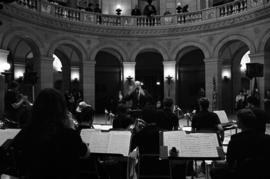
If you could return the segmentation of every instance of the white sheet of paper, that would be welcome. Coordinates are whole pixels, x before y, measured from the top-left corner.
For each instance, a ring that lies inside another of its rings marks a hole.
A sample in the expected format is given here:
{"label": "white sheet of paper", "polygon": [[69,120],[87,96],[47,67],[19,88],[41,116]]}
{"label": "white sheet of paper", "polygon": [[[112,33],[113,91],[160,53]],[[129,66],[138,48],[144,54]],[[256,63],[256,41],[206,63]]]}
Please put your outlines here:
{"label": "white sheet of paper", "polygon": [[89,144],[89,146],[90,152],[99,153],[107,153],[107,151],[109,140],[109,132],[101,132],[100,130],[90,129],[85,129],[81,131],[81,135],[82,139],[85,143]]}
{"label": "white sheet of paper", "polygon": [[99,130],[93,129],[83,129],[81,132],[81,136],[83,141],[89,145],[90,152],[99,153],[123,154],[124,156],[128,156],[129,152],[130,143],[131,137],[131,132],[129,131],[115,131],[103,132]]}
{"label": "white sheet of paper", "polygon": [[131,133],[130,131],[110,131],[110,138],[108,147],[108,151],[106,152],[110,153],[123,154],[124,156],[128,156],[130,147]]}
{"label": "white sheet of paper", "polygon": [[229,121],[225,111],[224,110],[221,110],[217,111],[212,111],[217,114],[219,118],[221,124],[228,123]]}
{"label": "white sheet of paper", "polygon": [[178,150],[180,150],[180,139],[181,137],[186,135],[184,131],[165,131],[167,132],[163,132],[163,144],[164,146],[168,146],[168,153],[170,149],[171,150],[172,147],[174,147]]}
{"label": "white sheet of paper", "polygon": [[1,129],[0,132],[0,146],[8,139],[13,139],[18,133],[21,129]]}
{"label": "white sheet of paper", "polygon": [[192,133],[194,134],[189,134],[184,137],[181,137],[180,140],[180,147],[179,156],[184,157],[195,157],[193,158],[200,157],[218,157],[217,147],[219,146],[217,136],[215,133]]}

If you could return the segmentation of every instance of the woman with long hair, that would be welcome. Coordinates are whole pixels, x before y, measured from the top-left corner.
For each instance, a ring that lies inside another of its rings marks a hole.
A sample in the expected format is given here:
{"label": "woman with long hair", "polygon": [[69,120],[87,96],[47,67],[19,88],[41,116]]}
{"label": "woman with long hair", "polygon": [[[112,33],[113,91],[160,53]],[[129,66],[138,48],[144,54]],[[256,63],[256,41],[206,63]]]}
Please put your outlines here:
{"label": "woman with long hair", "polygon": [[78,166],[79,158],[85,156],[89,153],[87,145],[83,143],[79,133],[74,130],[70,119],[68,118],[66,106],[64,98],[57,90],[51,89],[44,89],[39,94],[33,106],[31,119],[27,127],[23,128],[14,139],[13,145],[16,156],[17,167],[20,175],[26,178],[33,178],[37,179],[44,178],[56,179],[67,178],[78,178],[78,173],[79,169]]}

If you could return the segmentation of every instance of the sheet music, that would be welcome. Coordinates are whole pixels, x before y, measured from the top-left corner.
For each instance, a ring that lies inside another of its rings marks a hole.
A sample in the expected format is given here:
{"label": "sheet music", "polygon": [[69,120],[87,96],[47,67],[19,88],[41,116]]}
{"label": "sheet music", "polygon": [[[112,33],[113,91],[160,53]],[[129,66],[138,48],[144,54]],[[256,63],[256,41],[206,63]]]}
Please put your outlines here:
{"label": "sheet music", "polygon": [[108,130],[112,129],[112,125],[103,125],[95,124],[93,125],[94,129],[103,130]]}
{"label": "sheet music", "polygon": [[123,154],[124,156],[128,156],[129,152],[130,145],[131,133],[130,131],[111,131],[110,134],[110,138],[108,147],[108,151],[106,152],[110,153]]}
{"label": "sheet music", "polygon": [[109,134],[109,132],[101,132],[100,130],[90,129],[85,129],[87,130],[82,130],[81,133],[82,140],[89,145],[90,152],[99,153],[107,153],[108,146],[110,137]]}
{"label": "sheet music", "polygon": [[215,133],[193,133],[195,134],[190,134],[180,138],[180,147],[179,156],[182,157],[195,157],[193,158],[200,157],[218,157],[217,147],[219,146],[217,136]]}
{"label": "sheet music", "polygon": [[221,110],[217,111],[212,111],[217,114],[221,123],[222,124],[230,122],[229,121],[225,111],[224,110]]}
{"label": "sheet music", "polygon": [[130,145],[131,133],[130,131],[117,131],[103,132],[99,130],[91,129],[85,129],[81,131],[81,136],[83,141],[89,145],[90,152],[99,153],[123,154],[124,156],[128,156],[129,152]]}
{"label": "sheet music", "polygon": [[13,139],[18,133],[21,129],[4,129],[2,130],[1,128],[0,133],[0,146],[8,139]]}
{"label": "sheet music", "polygon": [[180,139],[181,137],[186,135],[184,131],[166,131],[168,132],[163,132],[163,144],[164,146],[168,146],[168,153],[169,151],[172,147],[174,147],[178,150],[180,150]]}

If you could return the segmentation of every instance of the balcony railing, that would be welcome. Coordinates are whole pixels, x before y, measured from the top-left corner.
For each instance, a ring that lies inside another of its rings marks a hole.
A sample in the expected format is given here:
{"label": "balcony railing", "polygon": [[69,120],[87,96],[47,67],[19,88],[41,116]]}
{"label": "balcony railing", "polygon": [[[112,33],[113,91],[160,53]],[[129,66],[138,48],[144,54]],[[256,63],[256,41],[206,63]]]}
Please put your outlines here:
{"label": "balcony railing", "polygon": [[239,14],[248,10],[266,6],[266,5],[270,5],[270,0],[240,0],[229,3],[219,6],[194,12],[183,13],[171,15],[161,16],[153,16],[149,17],[145,16],[124,16],[108,15],[90,12],[87,12],[83,10],[66,7],[51,3],[38,0],[17,0],[17,5],[24,8],[43,14],[49,15],[58,18],[70,21],[75,21],[90,24],[102,25],[107,26],[127,26],[144,27],[157,26],[168,25],[185,24],[189,24],[207,20]]}

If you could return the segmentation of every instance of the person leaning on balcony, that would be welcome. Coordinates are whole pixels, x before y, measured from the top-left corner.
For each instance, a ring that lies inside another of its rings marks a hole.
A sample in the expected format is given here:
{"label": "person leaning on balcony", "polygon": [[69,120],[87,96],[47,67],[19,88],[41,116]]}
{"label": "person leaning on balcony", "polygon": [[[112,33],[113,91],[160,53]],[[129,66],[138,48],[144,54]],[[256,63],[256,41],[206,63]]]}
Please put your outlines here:
{"label": "person leaning on balcony", "polygon": [[134,16],[140,16],[141,15],[141,11],[138,7],[138,5],[136,5],[134,9],[132,9],[131,15]]}

